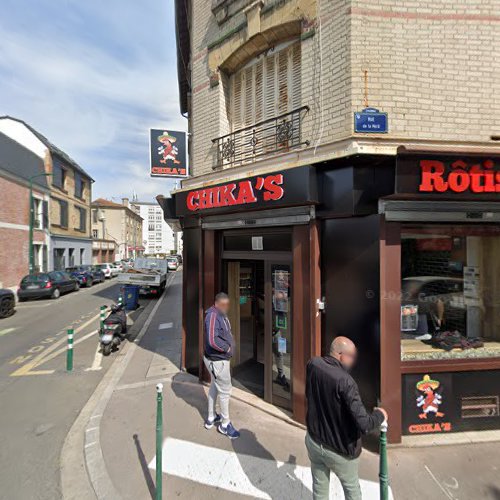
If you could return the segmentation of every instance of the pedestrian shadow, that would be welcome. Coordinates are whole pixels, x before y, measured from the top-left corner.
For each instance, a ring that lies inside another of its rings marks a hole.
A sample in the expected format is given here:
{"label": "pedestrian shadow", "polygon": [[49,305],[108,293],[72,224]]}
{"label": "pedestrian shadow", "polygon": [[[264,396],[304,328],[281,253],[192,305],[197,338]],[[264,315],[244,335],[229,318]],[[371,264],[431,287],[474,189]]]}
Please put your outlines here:
{"label": "pedestrian shadow", "polygon": [[156,496],[156,492],[155,485],[152,478],[145,455],[142,448],[138,435],[134,433],[133,438],[137,453],[140,464],[149,492],[151,496],[152,500],[155,500]]}
{"label": "pedestrian shadow", "polygon": [[207,406],[207,397],[202,384],[198,382],[196,378],[186,373],[180,372],[172,377],[171,388],[175,395],[189,405],[198,411],[198,412],[203,422],[206,418]]}
{"label": "pedestrian shadow", "polygon": [[312,491],[305,486],[302,477],[297,476],[297,461],[295,456],[291,454],[286,462],[278,462],[269,450],[264,447],[258,440],[254,432],[247,429],[240,429],[241,434],[240,438],[232,441],[232,445],[244,473],[255,488],[266,494],[273,500],[312,500]]}

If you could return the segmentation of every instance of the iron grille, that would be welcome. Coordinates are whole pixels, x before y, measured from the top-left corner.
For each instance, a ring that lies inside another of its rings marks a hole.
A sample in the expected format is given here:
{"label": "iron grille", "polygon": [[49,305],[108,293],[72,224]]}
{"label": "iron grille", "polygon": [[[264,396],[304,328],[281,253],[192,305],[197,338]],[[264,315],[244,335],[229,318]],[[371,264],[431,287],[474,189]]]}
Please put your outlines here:
{"label": "iron grille", "polygon": [[278,152],[285,152],[303,145],[309,146],[309,141],[302,139],[302,123],[303,117],[309,110],[309,106],[303,106],[292,111],[238,130],[230,134],[225,135],[212,140],[217,147],[217,167],[235,166],[254,161],[258,158]]}

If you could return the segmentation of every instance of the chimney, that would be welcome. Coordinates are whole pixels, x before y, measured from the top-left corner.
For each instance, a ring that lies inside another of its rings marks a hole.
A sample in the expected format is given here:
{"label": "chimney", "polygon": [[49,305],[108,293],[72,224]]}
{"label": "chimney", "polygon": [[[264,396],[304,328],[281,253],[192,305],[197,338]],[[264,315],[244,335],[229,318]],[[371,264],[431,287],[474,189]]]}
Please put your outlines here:
{"label": "chimney", "polygon": [[129,198],[122,198],[122,204],[127,207],[129,207]]}

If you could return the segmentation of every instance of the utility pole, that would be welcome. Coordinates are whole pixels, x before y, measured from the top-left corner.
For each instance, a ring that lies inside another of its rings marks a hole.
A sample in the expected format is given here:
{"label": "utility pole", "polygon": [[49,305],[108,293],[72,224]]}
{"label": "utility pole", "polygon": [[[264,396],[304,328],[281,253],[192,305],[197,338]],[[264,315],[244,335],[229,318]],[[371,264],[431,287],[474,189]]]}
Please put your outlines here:
{"label": "utility pole", "polygon": [[34,270],[34,250],[33,245],[34,223],[34,208],[33,185],[33,180],[39,177],[48,177],[54,175],[51,173],[41,173],[30,177],[29,180],[29,274],[32,274]]}

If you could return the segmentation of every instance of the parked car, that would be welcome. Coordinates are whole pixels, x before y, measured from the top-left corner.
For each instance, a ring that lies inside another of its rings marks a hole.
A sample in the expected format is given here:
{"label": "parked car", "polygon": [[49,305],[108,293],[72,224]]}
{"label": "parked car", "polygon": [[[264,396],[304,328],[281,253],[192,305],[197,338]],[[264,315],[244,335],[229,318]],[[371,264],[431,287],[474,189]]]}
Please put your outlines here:
{"label": "parked car", "polygon": [[14,313],[15,303],[15,295],[11,290],[7,289],[0,289],[0,318],[6,318]]}
{"label": "parked car", "polygon": [[183,262],[182,255],[180,254],[174,254],[173,257],[176,257],[178,260],[180,266]]}
{"label": "parked car", "polygon": [[117,261],[113,263],[114,268],[115,267],[118,268],[119,272],[123,272],[124,268],[124,263],[121,261]]}
{"label": "parked car", "polygon": [[17,294],[20,301],[48,297],[55,299],[59,298],[61,294],[78,290],[79,288],[79,283],[77,279],[62,271],[53,271],[46,273],[36,273],[25,276],[21,281]]}
{"label": "parked car", "polygon": [[66,272],[70,274],[73,277],[78,280],[80,286],[87,287],[91,287],[95,283],[99,282],[101,275],[96,272],[92,266],[86,265],[80,265],[82,266],[72,267],[66,268]]}
{"label": "parked car", "polygon": [[106,279],[109,279],[117,275],[117,274],[116,270],[112,264],[108,263],[104,263],[96,265],[97,268],[103,272]]}
{"label": "parked car", "polygon": [[175,271],[178,269],[179,263],[176,257],[168,257],[167,260],[167,266],[168,270]]}

